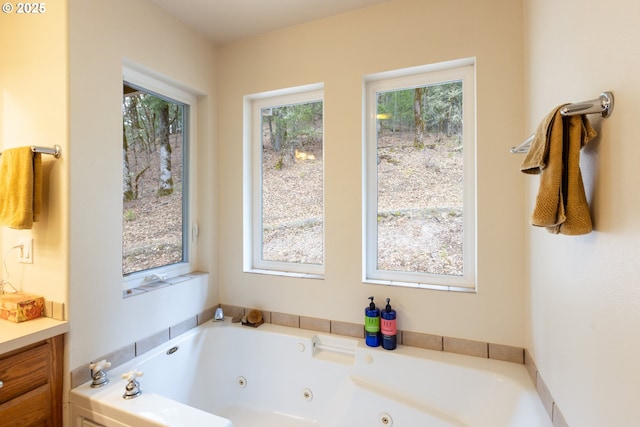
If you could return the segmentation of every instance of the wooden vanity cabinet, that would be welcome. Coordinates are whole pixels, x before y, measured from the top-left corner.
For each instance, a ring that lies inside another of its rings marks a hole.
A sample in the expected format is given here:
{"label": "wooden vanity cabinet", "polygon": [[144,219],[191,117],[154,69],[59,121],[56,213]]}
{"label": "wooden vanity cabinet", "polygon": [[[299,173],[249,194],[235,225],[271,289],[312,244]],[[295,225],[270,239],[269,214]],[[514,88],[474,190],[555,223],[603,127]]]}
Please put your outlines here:
{"label": "wooden vanity cabinet", "polygon": [[59,335],[19,349],[0,355],[0,380],[3,384],[0,388],[0,427],[62,427],[62,380],[63,358],[63,336]]}

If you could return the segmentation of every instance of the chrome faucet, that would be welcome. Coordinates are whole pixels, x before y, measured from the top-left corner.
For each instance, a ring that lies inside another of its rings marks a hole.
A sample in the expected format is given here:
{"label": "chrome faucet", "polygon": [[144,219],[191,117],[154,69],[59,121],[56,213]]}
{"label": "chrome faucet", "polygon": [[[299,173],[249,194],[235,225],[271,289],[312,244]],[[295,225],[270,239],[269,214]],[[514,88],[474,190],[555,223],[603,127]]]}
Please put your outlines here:
{"label": "chrome faucet", "polygon": [[94,388],[98,388],[106,385],[109,381],[107,374],[105,370],[111,367],[111,363],[103,359],[102,361],[96,362],[90,364],[89,367],[91,371],[91,375],[92,381],[90,387]]}
{"label": "chrome faucet", "polygon": [[132,399],[139,396],[142,392],[140,388],[140,385],[136,378],[141,377],[144,373],[141,371],[137,371],[133,370],[133,371],[123,374],[122,373],[122,378],[128,381],[125,387],[125,392],[122,397],[125,399]]}

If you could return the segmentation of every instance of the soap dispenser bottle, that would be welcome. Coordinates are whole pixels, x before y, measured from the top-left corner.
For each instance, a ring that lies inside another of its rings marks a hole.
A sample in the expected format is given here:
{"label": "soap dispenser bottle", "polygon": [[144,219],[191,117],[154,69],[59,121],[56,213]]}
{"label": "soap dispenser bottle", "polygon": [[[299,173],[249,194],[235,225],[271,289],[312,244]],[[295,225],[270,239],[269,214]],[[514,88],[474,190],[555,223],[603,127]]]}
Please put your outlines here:
{"label": "soap dispenser bottle", "polygon": [[380,346],[380,311],[375,305],[373,296],[369,297],[370,303],[368,307],[365,307],[365,342],[367,346],[374,347]]}
{"label": "soap dispenser bottle", "polygon": [[381,321],[382,343],[382,347],[387,350],[395,350],[397,343],[396,312],[395,310],[393,310],[390,304],[390,298],[386,298],[386,307],[381,312]]}

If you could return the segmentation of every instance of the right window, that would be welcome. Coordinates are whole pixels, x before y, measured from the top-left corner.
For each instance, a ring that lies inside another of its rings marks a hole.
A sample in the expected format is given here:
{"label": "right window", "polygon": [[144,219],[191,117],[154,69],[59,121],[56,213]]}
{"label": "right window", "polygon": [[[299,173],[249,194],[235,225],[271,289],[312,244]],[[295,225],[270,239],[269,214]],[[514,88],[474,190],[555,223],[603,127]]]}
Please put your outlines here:
{"label": "right window", "polygon": [[366,78],[365,197],[365,265],[364,278],[366,282],[447,290],[475,291],[475,222],[475,98],[473,61],[465,60],[370,76]]}

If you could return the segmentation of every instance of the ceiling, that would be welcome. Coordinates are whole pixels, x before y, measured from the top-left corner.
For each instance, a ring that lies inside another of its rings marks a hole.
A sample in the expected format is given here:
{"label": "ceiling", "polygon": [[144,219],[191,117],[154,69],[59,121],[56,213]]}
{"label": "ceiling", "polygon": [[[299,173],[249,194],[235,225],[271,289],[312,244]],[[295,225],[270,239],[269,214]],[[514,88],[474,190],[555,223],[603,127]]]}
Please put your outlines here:
{"label": "ceiling", "polygon": [[361,8],[370,6],[392,0],[151,0],[161,7],[198,32],[204,35],[215,44],[223,44],[264,33],[317,20]]}

